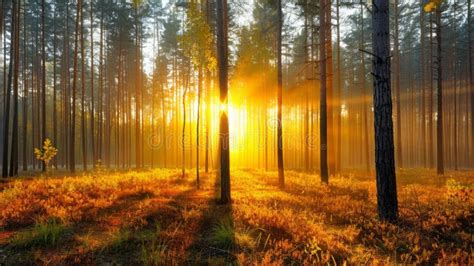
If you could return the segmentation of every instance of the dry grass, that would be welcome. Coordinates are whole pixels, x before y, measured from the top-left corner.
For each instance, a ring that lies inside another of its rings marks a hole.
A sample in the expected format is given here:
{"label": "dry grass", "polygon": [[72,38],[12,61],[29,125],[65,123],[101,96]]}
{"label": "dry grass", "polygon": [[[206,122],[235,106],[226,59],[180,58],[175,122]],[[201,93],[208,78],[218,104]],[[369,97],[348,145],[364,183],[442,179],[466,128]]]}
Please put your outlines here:
{"label": "dry grass", "polygon": [[318,176],[288,171],[286,190],[277,189],[277,173],[249,169],[232,171],[233,205],[229,206],[218,206],[215,199],[218,192],[214,173],[201,177],[204,183],[199,191],[195,189],[193,175],[181,180],[178,170],[159,170],[139,172],[111,172],[89,173],[72,177],[31,178],[3,183],[0,195],[0,262],[6,264],[34,262],[40,264],[98,264],[111,263],[155,265],[160,264],[223,264],[231,262],[242,264],[295,264],[390,263],[411,263],[472,264],[474,205],[472,172],[440,178],[423,171],[406,171],[399,174],[399,193],[400,221],[396,224],[379,223],[376,214],[375,183],[372,178],[349,174],[331,179],[329,186],[321,185]]}

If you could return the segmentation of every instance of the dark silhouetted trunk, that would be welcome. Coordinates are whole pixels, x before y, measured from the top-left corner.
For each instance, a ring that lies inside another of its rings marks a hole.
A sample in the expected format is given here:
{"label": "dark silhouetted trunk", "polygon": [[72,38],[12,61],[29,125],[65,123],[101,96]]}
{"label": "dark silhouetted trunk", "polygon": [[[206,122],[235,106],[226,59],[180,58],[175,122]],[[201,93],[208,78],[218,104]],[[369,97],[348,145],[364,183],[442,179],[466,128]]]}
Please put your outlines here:
{"label": "dark silhouetted trunk", "polygon": [[227,0],[222,0],[220,1],[216,1],[217,5],[217,51],[218,71],[220,95],[220,103],[222,106],[220,112],[219,137],[220,172],[221,197],[219,201],[223,204],[227,204],[231,202],[230,166],[229,145],[229,135],[228,106],[227,107],[228,101],[228,31]]}
{"label": "dark silhouetted trunk", "polygon": [[327,146],[327,102],[326,104],[327,97],[326,92],[327,88],[326,73],[326,35],[325,30],[327,21],[326,18],[326,13],[325,9],[327,8],[325,0],[320,0],[320,37],[319,41],[320,61],[319,60],[320,68],[320,172],[321,182],[328,183],[328,175]]}
{"label": "dark silhouetted trunk", "polygon": [[283,152],[283,147],[282,124],[282,36],[283,16],[282,9],[281,0],[277,0],[278,23],[277,46],[277,66],[278,70],[277,83],[278,94],[277,127],[277,150],[278,164],[279,188],[283,188],[285,184],[284,175]]}
{"label": "dark silhouetted trunk", "polygon": [[393,132],[391,91],[390,74],[390,51],[389,28],[389,0],[373,0],[372,29],[373,53],[374,99],[375,153],[377,197],[379,219],[390,221],[396,221],[398,214],[398,210],[395,167]]}

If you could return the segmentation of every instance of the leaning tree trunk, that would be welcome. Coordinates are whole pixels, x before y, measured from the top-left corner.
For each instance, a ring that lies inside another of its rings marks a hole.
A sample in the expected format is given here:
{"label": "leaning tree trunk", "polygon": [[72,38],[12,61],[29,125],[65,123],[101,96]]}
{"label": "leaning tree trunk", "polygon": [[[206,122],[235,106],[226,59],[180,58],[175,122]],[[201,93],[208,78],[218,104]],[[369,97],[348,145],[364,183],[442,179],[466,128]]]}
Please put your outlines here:
{"label": "leaning tree trunk", "polygon": [[373,50],[374,102],[375,148],[376,177],[378,212],[380,219],[390,221],[396,221],[398,214],[394,150],[393,135],[392,108],[390,74],[390,51],[389,28],[389,0],[373,0],[372,34]]}
{"label": "leaning tree trunk", "polygon": [[229,124],[227,112],[228,96],[228,25],[227,4],[227,0],[217,1],[217,54],[220,96],[220,103],[222,106],[220,113],[219,138],[220,166],[221,199],[220,200],[222,204],[226,204],[230,203],[231,199],[230,169],[229,146]]}

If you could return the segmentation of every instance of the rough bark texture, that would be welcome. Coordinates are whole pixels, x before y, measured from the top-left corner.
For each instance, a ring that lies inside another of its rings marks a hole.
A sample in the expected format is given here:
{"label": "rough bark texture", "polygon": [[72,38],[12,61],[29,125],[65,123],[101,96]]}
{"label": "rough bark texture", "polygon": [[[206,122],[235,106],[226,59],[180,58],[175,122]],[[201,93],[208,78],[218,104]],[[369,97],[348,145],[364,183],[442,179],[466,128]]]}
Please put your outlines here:
{"label": "rough bark texture", "polygon": [[374,96],[375,156],[378,212],[380,219],[389,221],[393,221],[397,219],[398,214],[396,181],[394,151],[393,134],[392,109],[390,74],[390,52],[389,29],[389,0],[373,0],[373,9],[372,25],[373,29],[372,38],[374,59],[373,57]]}
{"label": "rough bark texture", "polygon": [[228,91],[228,37],[227,30],[228,26],[227,19],[227,0],[223,0],[219,1],[216,1],[217,5],[217,54],[220,96],[220,103],[222,106],[220,115],[219,136],[220,141],[219,145],[220,159],[220,172],[221,198],[220,200],[222,204],[227,204],[231,202],[230,170],[229,145],[229,123],[227,113]]}

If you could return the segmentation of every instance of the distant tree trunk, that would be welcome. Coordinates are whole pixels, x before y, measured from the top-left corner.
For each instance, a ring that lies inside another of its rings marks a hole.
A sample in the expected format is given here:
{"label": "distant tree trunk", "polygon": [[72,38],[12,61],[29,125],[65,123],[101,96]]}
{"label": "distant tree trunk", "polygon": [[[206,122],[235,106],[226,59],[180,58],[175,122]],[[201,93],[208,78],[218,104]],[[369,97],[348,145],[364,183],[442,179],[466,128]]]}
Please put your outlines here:
{"label": "distant tree trunk", "polygon": [[94,30],[93,26],[94,22],[93,9],[93,0],[91,0],[90,3],[90,57],[91,55],[90,62],[90,85],[91,109],[90,120],[91,134],[92,156],[92,162],[94,169],[97,161],[97,154],[95,132],[95,107],[94,102],[95,100],[94,85],[94,40],[93,36]]}
{"label": "distant tree trunk", "polygon": [[320,56],[320,122],[320,172],[321,182],[328,184],[328,172],[327,149],[327,106],[326,99],[327,97],[326,92],[327,88],[326,73],[326,34],[324,29],[326,28],[326,0],[320,0],[320,32],[319,46]]}
{"label": "distant tree trunk", "polygon": [[[367,96],[366,89],[366,83],[365,54],[361,52],[361,63],[360,74],[362,89],[361,91],[362,95],[362,105],[363,103],[362,110],[363,114],[362,115],[362,124],[364,137],[363,138],[364,143],[363,144],[365,171],[366,173],[370,173],[370,166],[369,139],[368,116]],[[365,41],[364,20],[364,11],[365,6],[361,5],[361,34],[360,45],[362,49],[365,49]]]}
{"label": "distant tree trunk", "polygon": [[441,21],[441,8],[436,8],[435,16],[436,18],[436,32],[437,54],[437,101],[437,171],[438,175],[444,175],[444,162],[443,155],[444,157],[443,146],[443,108],[442,85],[442,52]]}
{"label": "distant tree trunk", "polygon": [[[210,134],[211,114],[210,110],[211,104],[211,73],[207,67],[206,69],[205,83],[206,95],[206,129],[205,160],[205,172],[208,173],[209,171],[209,158],[210,138]],[[209,25],[211,25],[211,9],[210,2],[209,0],[205,0],[206,20]]]}
{"label": "distant tree trunk", "polygon": [[[473,58],[472,51],[472,17],[471,0],[468,0],[467,3],[468,7],[467,16],[468,46],[468,74],[470,97],[470,104],[471,110],[470,108],[471,122],[471,139],[474,138],[474,84],[473,69],[472,56]],[[473,158],[470,163],[474,163],[474,141],[471,141],[471,154],[468,154],[468,158]],[[468,145],[468,143],[465,144]]]}
{"label": "distant tree trunk", "polygon": [[81,6],[81,13],[80,32],[81,66],[81,130],[82,148],[83,170],[86,171],[87,169],[87,133],[86,129],[85,98],[85,63],[84,38],[84,25],[83,27],[84,20],[83,11]]}
{"label": "distant tree trunk", "polygon": [[71,114],[70,137],[70,170],[73,174],[75,171],[75,138],[76,104],[76,98],[78,67],[77,68],[78,54],[78,45],[79,31],[82,9],[82,0],[78,0],[77,5],[76,15],[74,45],[73,74],[72,98]]}
{"label": "distant tree trunk", "polygon": [[103,36],[104,31],[103,27],[104,15],[103,9],[101,10],[100,25],[100,31],[99,54],[99,80],[98,103],[98,110],[99,116],[98,131],[97,158],[102,164],[103,133],[103,96],[104,76],[103,71],[104,73],[103,58]]}
{"label": "distant tree trunk", "polygon": [[[46,35],[45,28],[45,0],[42,0],[41,5],[41,28],[42,26],[41,33],[42,65],[42,73],[41,104],[41,112],[42,118],[40,143],[47,138],[46,133],[46,129],[47,125],[46,120],[46,60],[45,37],[45,33]],[[46,171],[46,166],[44,162],[42,162],[42,172]]]}
{"label": "distant tree trunk", "polygon": [[135,87],[136,91],[135,100],[135,122],[136,154],[136,167],[141,169],[141,147],[140,143],[141,143],[140,137],[141,127],[140,123],[141,111],[140,95],[141,91],[140,84],[140,51],[139,44],[140,46],[139,38],[140,38],[139,34],[139,30],[138,5],[135,8],[135,21],[136,25],[135,26],[136,50],[135,67],[136,73],[135,77],[136,81]]}
{"label": "distant tree trunk", "polygon": [[198,75],[198,88],[197,111],[196,132],[196,183],[198,190],[200,187],[199,164],[199,151],[200,147],[199,143],[200,139],[199,136],[200,130],[199,132],[200,126],[200,109],[201,101],[202,81],[202,65],[199,66]]}
{"label": "distant tree trunk", "polygon": [[390,77],[390,51],[389,28],[389,0],[373,0],[372,15],[372,41],[374,57],[373,59],[374,85],[374,97],[375,153],[377,193],[378,212],[380,220],[395,221],[398,215],[398,210],[394,152],[392,112],[391,90]]}
{"label": "distant tree trunk", "polygon": [[429,36],[430,50],[430,58],[429,62],[430,68],[430,86],[428,106],[428,115],[429,113],[428,126],[429,131],[428,138],[428,148],[429,168],[434,168],[434,143],[433,138],[434,140],[433,133],[434,130],[433,125],[433,106],[434,78],[434,74],[433,67],[434,69],[433,50],[433,22],[432,13],[430,13],[430,32]]}
{"label": "distant tree trunk", "polygon": [[425,13],[423,9],[423,0],[420,0],[420,61],[421,61],[420,65],[421,71],[420,70],[421,76],[421,102],[422,100],[421,107],[421,145],[423,161],[423,167],[425,168],[427,167],[426,144],[426,98],[425,94],[426,90],[425,79],[425,68],[426,70],[425,63],[426,65],[425,58]]}
{"label": "distant tree trunk", "polygon": [[[8,168],[9,158],[8,154],[9,150],[9,137],[10,115],[10,102],[12,87],[13,64],[14,52],[14,48],[15,46],[13,40],[15,38],[11,38],[10,51],[10,56],[7,85],[5,100],[5,107],[3,123],[4,121],[3,130],[4,128],[3,140],[2,166],[2,177],[6,178],[8,175]],[[12,0],[12,10],[11,35],[9,36],[14,36],[16,31],[17,24],[15,12],[16,8],[17,2],[16,0]]]}
{"label": "distant tree trunk", "polygon": [[397,122],[396,131],[397,136],[396,139],[397,143],[396,148],[396,162],[399,168],[403,168],[403,158],[402,145],[401,122],[401,118],[400,95],[400,62],[399,39],[399,22],[398,24],[399,19],[398,0],[394,0],[394,22],[395,20],[394,29],[394,56],[395,72],[394,70],[395,77],[394,81],[395,85],[396,103],[396,124]]}
{"label": "distant tree trunk", "polygon": [[453,107],[454,111],[453,120],[453,126],[454,130],[453,135],[453,139],[454,145],[453,143],[454,166],[454,170],[458,171],[458,141],[457,110],[457,35],[456,18],[457,12],[456,14],[457,8],[456,3],[452,5],[453,9],[453,35],[454,33],[453,40],[453,53],[452,57],[453,61],[453,87],[454,91],[452,96],[453,98]]}
{"label": "distant tree trunk", "polygon": [[12,17],[16,15],[16,21],[17,25],[15,27],[14,35],[11,36],[14,38],[13,48],[14,47],[14,66],[13,89],[13,113],[12,136],[12,143],[9,174],[10,177],[17,176],[18,172],[18,101],[19,95],[18,91],[19,69],[19,46],[20,24],[21,0],[19,0],[17,6],[13,9],[12,13]]}
{"label": "distant tree trunk", "polygon": [[325,6],[326,16],[325,26],[324,30],[326,35],[325,43],[326,47],[326,79],[327,83],[326,87],[327,93],[327,118],[327,140],[328,168],[329,174],[335,174],[336,168],[336,155],[335,151],[336,149],[334,123],[334,117],[333,113],[334,107],[333,79],[333,63],[332,56],[333,52],[332,41],[332,9],[331,0],[326,0]]}
{"label": "distant tree trunk", "polygon": [[342,132],[341,134],[342,126],[342,120],[341,116],[342,106],[342,74],[341,70],[342,66],[341,58],[340,35],[340,14],[339,10],[340,4],[340,0],[337,0],[336,5],[337,34],[337,93],[337,107],[338,105],[336,117],[337,131],[336,135],[337,137],[336,163],[336,172],[340,172],[342,168]]}
{"label": "distant tree trunk", "polygon": [[277,132],[277,138],[278,160],[278,165],[279,187],[283,188],[285,184],[284,175],[283,150],[282,122],[282,36],[283,16],[282,9],[281,0],[277,0],[278,18],[278,26],[277,43],[277,62],[278,74],[277,78],[278,86],[278,95]]}
{"label": "distant tree trunk", "polygon": [[222,0],[220,1],[216,1],[217,7],[217,52],[220,95],[220,104],[223,106],[220,111],[219,137],[220,141],[219,145],[220,161],[220,173],[221,195],[220,203],[227,204],[231,202],[230,166],[229,149],[229,124],[227,112],[228,96],[228,29],[227,0]]}
{"label": "distant tree trunk", "polygon": [[[57,49],[56,28],[56,24],[57,6],[56,4],[54,8],[53,23],[53,77],[53,130],[53,143],[56,147],[58,145],[57,130],[57,81],[56,77],[57,71],[57,65],[56,63],[57,59],[57,55],[56,51]],[[57,157],[53,158],[53,164],[56,169],[57,167]]]}
{"label": "distant tree trunk", "polygon": [[27,122],[28,114],[28,77],[27,73],[28,63],[27,49],[26,18],[26,9],[23,16],[23,67],[22,71],[23,71],[23,89],[22,112],[22,122],[23,126],[22,135],[22,170],[26,172],[28,168],[27,153],[27,136],[28,126]]}
{"label": "distant tree trunk", "polygon": [[186,96],[189,84],[188,80],[190,75],[190,66],[187,67],[189,67],[187,72],[188,77],[186,77],[182,99],[183,116],[182,135],[181,141],[182,155],[182,176],[184,179],[185,175],[185,166],[186,168],[185,159],[185,150],[186,144],[185,140],[186,134],[185,132],[186,128]]}

